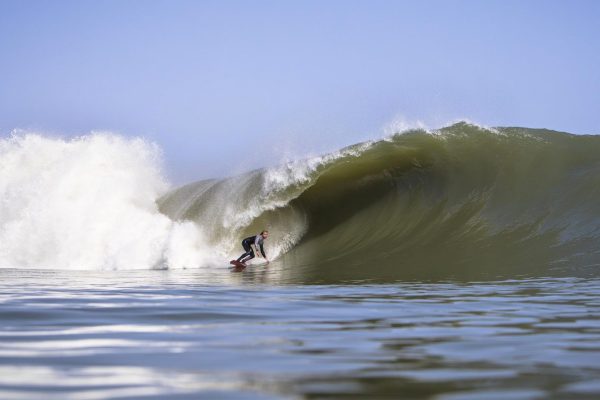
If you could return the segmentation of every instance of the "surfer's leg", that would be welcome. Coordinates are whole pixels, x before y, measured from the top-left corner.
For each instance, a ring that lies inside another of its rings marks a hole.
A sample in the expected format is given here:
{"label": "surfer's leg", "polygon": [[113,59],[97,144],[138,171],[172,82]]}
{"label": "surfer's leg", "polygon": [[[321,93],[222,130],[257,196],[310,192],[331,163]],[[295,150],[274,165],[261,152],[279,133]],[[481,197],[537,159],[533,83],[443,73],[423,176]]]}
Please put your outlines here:
{"label": "surfer's leg", "polygon": [[254,252],[251,248],[250,251],[246,258],[244,258],[241,262],[245,264],[248,261],[254,258],[255,256]]}
{"label": "surfer's leg", "polygon": [[249,259],[253,258],[254,256],[253,252],[250,251],[243,254],[236,260],[239,262],[243,262],[242,259],[246,259],[244,258],[251,256]]}
{"label": "surfer's leg", "polygon": [[254,256],[253,251],[251,247],[247,242],[243,241],[242,240],[242,245],[245,251],[237,260],[239,262],[243,262],[241,260],[248,256],[252,254],[252,259]]}

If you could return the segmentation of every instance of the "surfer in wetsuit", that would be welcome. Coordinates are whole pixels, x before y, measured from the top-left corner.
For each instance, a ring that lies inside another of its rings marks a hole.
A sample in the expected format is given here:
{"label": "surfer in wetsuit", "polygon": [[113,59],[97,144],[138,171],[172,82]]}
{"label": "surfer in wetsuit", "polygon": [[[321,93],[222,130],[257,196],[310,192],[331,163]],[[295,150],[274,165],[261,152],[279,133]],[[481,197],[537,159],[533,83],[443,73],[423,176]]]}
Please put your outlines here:
{"label": "surfer in wetsuit", "polygon": [[245,251],[237,260],[243,264],[255,257],[255,255],[251,245],[255,246],[257,253],[260,248],[260,255],[266,259],[267,263],[269,263],[269,261],[264,250],[264,240],[268,239],[269,232],[265,230],[258,235],[245,238],[242,242],[242,245]]}

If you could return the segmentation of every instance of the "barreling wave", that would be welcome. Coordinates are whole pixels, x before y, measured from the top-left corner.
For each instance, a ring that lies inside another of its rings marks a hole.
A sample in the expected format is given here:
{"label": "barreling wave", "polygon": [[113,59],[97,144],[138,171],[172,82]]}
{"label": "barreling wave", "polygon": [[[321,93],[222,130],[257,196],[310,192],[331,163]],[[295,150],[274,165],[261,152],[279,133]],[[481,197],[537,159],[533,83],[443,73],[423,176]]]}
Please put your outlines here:
{"label": "barreling wave", "polygon": [[194,183],[171,192],[160,200],[160,209],[175,220],[192,220],[209,232],[214,247],[229,255],[235,254],[241,238],[267,227],[273,232],[268,248],[277,254],[288,279],[317,282],[334,282],[370,279],[374,281],[417,278],[425,279],[597,274],[600,263],[600,136],[578,136],[554,131],[518,128],[487,129],[464,122],[435,131],[411,130],[382,140],[358,144],[324,156],[289,163],[280,167],[255,171],[232,178]]}
{"label": "barreling wave", "polygon": [[331,283],[356,280],[389,281],[407,279],[514,277],[549,275],[598,275],[600,260],[600,136],[582,136],[545,130],[518,128],[485,128],[463,122],[436,131],[410,130],[379,140],[358,144],[327,154],[223,179],[205,180],[171,190],[160,173],[160,150],[140,139],[127,139],[109,134],[95,134],[68,141],[28,134],[0,140],[0,267],[103,269],[224,267],[230,258],[239,255],[241,239],[268,227],[272,234],[265,247],[286,281]]}

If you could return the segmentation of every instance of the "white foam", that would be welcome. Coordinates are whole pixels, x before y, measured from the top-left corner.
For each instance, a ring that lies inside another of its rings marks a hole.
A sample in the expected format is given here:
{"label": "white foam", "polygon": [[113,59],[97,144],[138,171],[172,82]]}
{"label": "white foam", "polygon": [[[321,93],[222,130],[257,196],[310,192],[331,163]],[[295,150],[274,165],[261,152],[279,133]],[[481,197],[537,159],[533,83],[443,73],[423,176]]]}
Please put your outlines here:
{"label": "white foam", "polygon": [[382,129],[384,135],[383,140],[392,140],[394,136],[403,134],[414,130],[418,130],[426,132],[432,135],[440,135],[443,127],[449,127],[458,123],[462,123],[479,128],[479,129],[489,131],[498,134],[502,134],[496,128],[477,122],[469,118],[464,117],[447,120],[441,123],[427,123],[421,120],[411,120],[401,115],[398,115],[385,125]]}
{"label": "white foam", "polygon": [[29,133],[15,133],[11,137],[0,140],[0,267],[22,268],[99,269],[117,269],[166,267],[175,268],[209,265],[215,262],[213,254],[205,245],[200,227],[189,222],[174,222],[157,210],[156,199],[170,187],[160,172],[160,151],[156,146],[141,139],[128,139],[107,133],[96,133],[69,140],[56,139]]}

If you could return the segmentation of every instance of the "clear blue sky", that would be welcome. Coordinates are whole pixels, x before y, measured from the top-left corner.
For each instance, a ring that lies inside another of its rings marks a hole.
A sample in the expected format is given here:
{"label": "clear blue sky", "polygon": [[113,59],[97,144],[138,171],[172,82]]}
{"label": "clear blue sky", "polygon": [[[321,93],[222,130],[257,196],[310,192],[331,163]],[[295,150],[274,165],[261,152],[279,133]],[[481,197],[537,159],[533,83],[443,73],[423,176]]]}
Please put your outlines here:
{"label": "clear blue sky", "polygon": [[600,1],[238,1],[0,1],[0,131],[4,136],[14,128],[32,129],[67,136],[95,130],[109,130],[146,137],[162,145],[170,174],[178,183],[277,162],[287,155],[318,152],[380,135],[383,127],[398,116],[436,126],[457,118],[467,118],[488,125],[514,125],[549,128],[577,133],[600,133]]}

